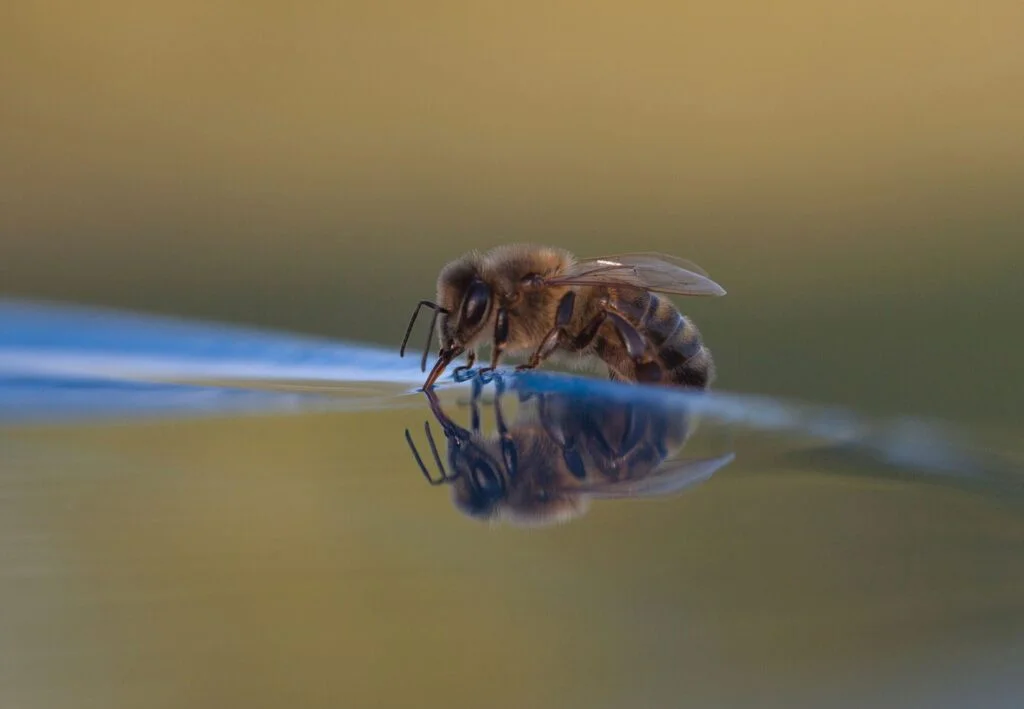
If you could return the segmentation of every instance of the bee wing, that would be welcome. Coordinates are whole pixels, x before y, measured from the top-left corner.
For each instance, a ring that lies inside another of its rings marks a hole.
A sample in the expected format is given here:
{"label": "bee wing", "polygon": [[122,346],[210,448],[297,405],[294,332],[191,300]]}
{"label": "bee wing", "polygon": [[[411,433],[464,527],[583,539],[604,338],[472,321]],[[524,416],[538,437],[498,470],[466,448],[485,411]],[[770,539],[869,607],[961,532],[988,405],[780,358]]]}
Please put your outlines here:
{"label": "bee wing", "polygon": [[611,483],[600,483],[576,488],[577,491],[596,499],[657,497],[675,494],[705,481],[721,468],[733,461],[736,456],[733,452],[716,457],[673,461],[654,471],[649,475],[636,480],[628,480]]}
{"label": "bee wing", "polygon": [[720,296],[726,293],[725,289],[715,282],[697,265],[689,261],[665,254],[650,253],[630,253],[584,259],[576,263],[569,272],[547,280],[548,285],[565,286],[578,285],[601,286],[624,286],[671,294],[695,296]]}

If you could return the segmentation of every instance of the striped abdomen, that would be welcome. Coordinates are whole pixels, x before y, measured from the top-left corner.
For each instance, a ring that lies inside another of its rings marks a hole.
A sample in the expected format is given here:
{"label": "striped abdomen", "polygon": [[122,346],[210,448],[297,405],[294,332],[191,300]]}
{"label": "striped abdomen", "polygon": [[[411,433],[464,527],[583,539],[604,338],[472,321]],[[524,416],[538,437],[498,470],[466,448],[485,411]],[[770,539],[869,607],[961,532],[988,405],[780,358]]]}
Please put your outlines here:
{"label": "striped abdomen", "polygon": [[661,382],[691,387],[706,388],[714,381],[714,363],[710,352],[703,342],[699,331],[692,321],[681,314],[667,297],[660,297],[654,293],[648,293],[646,310],[636,324],[645,333],[653,349],[653,357],[662,367]]}

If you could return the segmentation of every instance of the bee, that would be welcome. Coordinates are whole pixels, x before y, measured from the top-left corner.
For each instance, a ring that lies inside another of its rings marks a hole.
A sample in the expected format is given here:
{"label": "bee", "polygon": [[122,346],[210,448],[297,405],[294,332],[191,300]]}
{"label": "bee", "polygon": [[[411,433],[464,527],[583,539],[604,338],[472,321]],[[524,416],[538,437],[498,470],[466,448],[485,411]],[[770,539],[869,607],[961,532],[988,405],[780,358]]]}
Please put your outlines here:
{"label": "bee", "polygon": [[535,526],[566,522],[585,513],[592,499],[645,498],[674,494],[703,482],[734,458],[733,453],[701,459],[665,461],[685,445],[692,430],[689,417],[677,409],[620,402],[596,396],[578,397],[552,393],[536,394],[534,408],[523,406],[510,426],[505,420],[500,392],[493,401],[497,435],[488,437],[481,433],[477,388],[471,401],[471,430],[459,426],[443,411],[433,390],[426,390],[429,405],[447,440],[448,466],[443,465],[428,422],[424,429],[440,477],[430,475],[407,429],[405,436],[420,471],[432,485],[450,484],[454,506],[467,516],[484,521],[507,521],[515,524]]}
{"label": "bee", "polygon": [[516,370],[534,369],[554,354],[603,360],[612,380],[673,385],[699,389],[708,389],[715,376],[713,359],[694,323],[679,312],[665,294],[696,296],[722,296],[726,291],[693,263],[664,254],[635,253],[578,260],[565,249],[534,245],[504,245],[484,252],[472,251],[447,264],[438,275],[436,301],[420,300],[410,319],[400,351],[403,357],[410,334],[422,306],[434,311],[420,369],[426,372],[426,360],[435,329],[439,326],[439,355],[422,388],[430,389],[454,359],[465,353],[468,361],[454,373],[472,369],[481,345],[491,346],[490,366],[479,371],[494,371],[504,355],[529,357]]}

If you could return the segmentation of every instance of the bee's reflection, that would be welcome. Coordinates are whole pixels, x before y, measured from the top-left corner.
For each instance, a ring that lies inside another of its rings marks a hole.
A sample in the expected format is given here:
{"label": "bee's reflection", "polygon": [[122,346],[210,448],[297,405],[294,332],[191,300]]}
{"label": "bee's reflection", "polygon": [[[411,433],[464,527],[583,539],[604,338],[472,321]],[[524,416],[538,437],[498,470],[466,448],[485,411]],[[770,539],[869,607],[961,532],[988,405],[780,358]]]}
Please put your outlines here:
{"label": "bee's reflection", "polygon": [[494,404],[497,434],[485,435],[481,430],[481,385],[475,380],[470,401],[471,429],[462,428],[446,414],[432,390],[425,392],[432,412],[447,439],[447,467],[443,463],[428,422],[425,426],[426,438],[440,475],[432,477],[407,430],[405,435],[419,468],[432,485],[450,484],[455,506],[473,518],[526,524],[546,524],[569,520],[584,513],[591,498],[649,497],[673,494],[703,481],[734,458],[732,454],[700,459],[668,460],[685,445],[692,429],[690,417],[684,412],[611,400],[596,396],[582,397],[551,393],[519,394],[520,406],[514,421],[507,421],[502,402],[508,395],[498,378]]}

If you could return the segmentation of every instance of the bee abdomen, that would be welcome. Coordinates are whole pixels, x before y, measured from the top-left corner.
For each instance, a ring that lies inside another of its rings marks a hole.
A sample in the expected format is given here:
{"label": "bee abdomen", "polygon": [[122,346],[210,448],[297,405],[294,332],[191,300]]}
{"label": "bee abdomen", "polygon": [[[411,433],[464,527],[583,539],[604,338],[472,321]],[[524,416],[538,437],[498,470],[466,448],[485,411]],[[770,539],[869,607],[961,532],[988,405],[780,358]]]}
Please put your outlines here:
{"label": "bee abdomen", "polygon": [[699,330],[691,320],[680,313],[667,301],[662,301],[652,294],[652,304],[648,311],[646,324],[652,340],[657,349],[657,356],[664,370],[664,378],[672,383],[690,387],[705,388],[714,380],[714,365],[710,351],[704,344]]}
{"label": "bee abdomen", "polygon": [[648,335],[656,350],[659,350],[678,336],[680,330],[686,326],[686,320],[673,305],[670,301],[660,299],[655,293],[650,293],[648,307],[641,320],[641,325]]}
{"label": "bee abdomen", "polygon": [[696,354],[674,368],[667,369],[666,376],[671,382],[684,386],[705,389],[714,381],[715,375],[714,363],[710,351],[707,347],[701,346]]}

